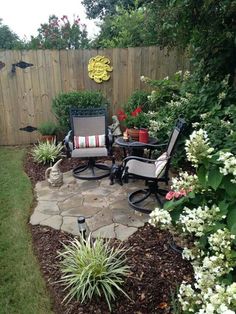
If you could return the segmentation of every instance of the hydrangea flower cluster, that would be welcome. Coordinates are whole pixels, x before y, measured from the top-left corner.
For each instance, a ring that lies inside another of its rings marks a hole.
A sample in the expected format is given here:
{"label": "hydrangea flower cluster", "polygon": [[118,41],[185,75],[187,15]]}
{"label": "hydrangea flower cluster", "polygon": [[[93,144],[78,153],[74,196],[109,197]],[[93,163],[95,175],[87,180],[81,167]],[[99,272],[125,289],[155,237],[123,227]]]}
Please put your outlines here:
{"label": "hydrangea flower cluster", "polygon": [[[236,283],[227,286],[223,284],[221,284],[219,280],[221,276],[229,273],[232,269],[232,258],[230,254],[232,242],[235,238],[227,228],[217,230],[214,234],[211,234],[208,238],[208,242],[210,246],[210,249],[204,257],[204,252],[199,249],[199,243],[195,242],[196,247],[191,249],[185,248],[182,254],[184,259],[192,260],[195,277],[195,282],[194,287],[187,283],[183,282],[180,288],[178,297],[183,310],[190,312],[201,314],[206,314],[210,313],[215,314],[220,313],[231,314],[236,313],[231,310],[236,308]],[[209,255],[212,253],[216,255]]]}
{"label": "hydrangea flower cluster", "polygon": [[208,241],[210,246],[210,249],[216,253],[214,254],[222,254],[226,256],[228,256],[229,255],[231,250],[232,242],[235,238],[235,235],[232,235],[228,229],[226,228],[222,229],[218,229],[214,234],[212,234],[208,237]]}
{"label": "hydrangea flower cluster", "polygon": [[199,265],[194,265],[194,269],[196,282],[194,285],[196,289],[200,289],[203,292],[207,292],[208,288],[214,286],[220,277],[224,275],[229,273],[232,269],[230,260],[227,260],[223,254],[218,254],[220,255],[205,256],[202,262],[202,265],[198,266]]}
{"label": "hydrangea flower cluster", "polygon": [[154,102],[155,101],[156,93],[157,93],[154,89],[148,97],[147,95],[147,97],[150,102]]}
{"label": "hydrangea flower cluster", "polygon": [[195,309],[195,304],[199,302],[198,296],[190,284],[183,282],[180,286],[178,295],[178,299],[182,307],[182,310],[190,312],[195,313],[194,307]]}
{"label": "hydrangea flower cluster", "polygon": [[216,284],[213,288],[209,288],[208,291],[203,294],[202,293],[203,307],[198,313],[201,314],[215,313],[224,314],[235,314],[235,311],[232,310],[236,308],[236,283],[232,283],[231,285],[227,286],[223,284]]}
{"label": "hydrangea flower cluster", "polygon": [[165,229],[171,226],[172,224],[172,219],[170,215],[166,210],[162,209],[161,209],[157,207],[157,208],[150,213],[150,218],[149,223],[154,226],[157,227],[157,226],[161,228],[161,229]]}
{"label": "hydrangea flower cluster", "polygon": [[166,124],[168,120],[167,118],[165,122],[161,121],[158,120],[158,112],[148,111],[147,115],[149,118],[149,135],[155,137],[156,137],[157,132],[163,129],[164,126],[165,128],[165,124]]}
{"label": "hydrangea flower cluster", "polygon": [[195,236],[200,237],[204,234],[209,225],[214,225],[215,222],[220,211],[219,206],[218,208],[215,204],[211,207],[209,207],[205,205],[204,207],[198,206],[200,207],[191,209],[187,207],[184,207],[183,211],[183,215],[182,213],[179,218],[179,222],[181,225],[183,231],[186,232],[193,233]]}
{"label": "hydrangea flower cluster", "polygon": [[178,177],[176,177],[172,178],[172,182],[171,189],[175,191],[179,191],[183,190],[188,191],[195,191],[200,189],[200,187],[197,175],[196,174],[190,175],[187,171],[183,171],[179,173]]}
{"label": "hydrangea flower cluster", "polygon": [[224,165],[222,165],[224,166],[219,168],[220,172],[221,173],[225,176],[229,174],[231,174],[235,177],[231,180],[232,183],[236,183],[236,158],[232,153],[228,152],[223,152],[221,151],[219,156],[218,161],[222,161]]}
{"label": "hydrangea flower cluster", "polygon": [[[190,284],[182,283],[180,287],[178,297],[184,311],[191,312],[195,314],[236,314],[233,310],[236,306],[236,283],[232,283],[231,285],[227,286],[223,284],[216,284],[213,288],[209,288],[206,292],[202,293],[198,293],[192,288]],[[201,306],[201,309],[197,310],[197,307]]]}
{"label": "hydrangea flower cluster", "polygon": [[190,162],[192,162],[193,166],[197,167],[200,162],[204,159],[209,159],[213,156],[211,154],[214,150],[214,148],[210,147],[210,144],[207,132],[202,129],[195,131],[190,135],[190,139],[186,140],[185,147],[187,158]]}
{"label": "hydrangea flower cluster", "polygon": [[182,258],[190,261],[195,265],[199,265],[199,262],[201,258],[205,255],[203,251],[197,246],[199,245],[195,245],[192,249],[185,247],[182,252]]}

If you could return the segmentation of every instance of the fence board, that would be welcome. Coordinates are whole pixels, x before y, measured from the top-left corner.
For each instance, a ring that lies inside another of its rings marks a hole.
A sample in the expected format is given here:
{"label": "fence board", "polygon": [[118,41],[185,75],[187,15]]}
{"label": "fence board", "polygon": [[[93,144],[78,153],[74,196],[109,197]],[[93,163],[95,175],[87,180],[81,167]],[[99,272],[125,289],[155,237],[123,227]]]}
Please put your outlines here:
{"label": "fence board", "polygon": [[[115,113],[127,100],[134,90],[141,89],[151,90],[140,80],[140,76],[144,75],[154,79],[160,79],[169,76],[179,70],[185,70],[189,68],[189,62],[187,57],[180,51],[169,51],[154,46],[152,47],[124,48],[105,49],[95,50],[73,50],[65,51],[48,50],[26,51],[0,51],[0,60],[6,64],[4,68],[0,70],[0,145],[9,145],[28,144],[37,140],[38,136],[38,132],[27,133],[18,129],[30,125],[36,127],[42,122],[55,119],[51,110],[52,98],[62,92],[81,90],[97,90],[101,91],[111,104],[109,111],[109,116]],[[89,59],[99,54],[105,56],[110,59],[113,70],[109,81],[98,84],[89,78],[87,68]],[[15,73],[11,73],[11,65],[22,60],[34,65],[25,69],[21,69],[17,67]]]}

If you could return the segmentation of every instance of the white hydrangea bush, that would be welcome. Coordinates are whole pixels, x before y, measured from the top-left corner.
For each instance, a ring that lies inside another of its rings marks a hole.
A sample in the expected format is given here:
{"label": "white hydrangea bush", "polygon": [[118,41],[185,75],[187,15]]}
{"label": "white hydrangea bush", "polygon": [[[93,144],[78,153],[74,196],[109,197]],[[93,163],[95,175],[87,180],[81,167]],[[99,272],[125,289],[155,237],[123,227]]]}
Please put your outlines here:
{"label": "white hydrangea bush", "polygon": [[[187,158],[196,169],[196,175],[181,171],[177,177],[172,179],[171,191],[167,194],[173,193],[173,197],[165,198],[171,201],[164,204],[164,209],[156,209],[151,215],[150,223],[164,229],[172,230],[176,228],[183,234],[195,239],[191,246],[183,249],[182,255],[183,259],[187,260],[192,264],[194,273],[194,283],[183,282],[179,288],[178,299],[184,314],[236,314],[236,284],[235,279],[232,275],[236,268],[236,237],[235,233],[236,219],[235,207],[236,189],[232,184],[236,184],[236,156],[226,151],[215,152],[211,145],[207,133],[201,129],[192,133],[185,146]],[[177,193],[179,197],[174,197]],[[179,193],[184,191],[187,193]]]}

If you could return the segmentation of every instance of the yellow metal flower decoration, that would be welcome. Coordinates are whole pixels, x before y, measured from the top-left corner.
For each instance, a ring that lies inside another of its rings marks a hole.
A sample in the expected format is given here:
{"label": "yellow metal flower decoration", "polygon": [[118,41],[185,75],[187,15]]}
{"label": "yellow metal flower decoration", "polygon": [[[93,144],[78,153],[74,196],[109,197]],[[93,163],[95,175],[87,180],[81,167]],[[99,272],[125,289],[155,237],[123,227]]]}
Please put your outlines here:
{"label": "yellow metal flower decoration", "polygon": [[111,75],[107,72],[111,72],[113,69],[110,65],[110,61],[107,57],[101,56],[97,55],[99,56],[94,57],[89,60],[88,69],[89,77],[95,81],[97,83],[102,83],[102,81],[106,81],[109,80],[110,76]]}

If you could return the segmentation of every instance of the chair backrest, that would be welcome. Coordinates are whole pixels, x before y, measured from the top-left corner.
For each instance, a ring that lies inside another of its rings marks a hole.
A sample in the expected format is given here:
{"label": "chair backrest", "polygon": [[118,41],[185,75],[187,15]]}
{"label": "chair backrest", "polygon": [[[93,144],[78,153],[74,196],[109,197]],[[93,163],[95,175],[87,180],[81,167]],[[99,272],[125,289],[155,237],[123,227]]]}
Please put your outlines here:
{"label": "chair backrest", "polygon": [[165,180],[167,183],[168,181],[168,174],[170,166],[171,159],[173,155],[174,151],[175,148],[180,135],[184,128],[186,124],[184,119],[180,118],[179,117],[174,128],[169,139],[167,146],[166,152],[168,157],[168,161],[166,162],[164,170],[161,177],[166,179]]}
{"label": "chair backrest", "polygon": [[169,157],[171,157],[172,156],[178,140],[180,135],[184,128],[186,123],[185,124],[185,120],[181,118],[178,118],[178,119],[170,137],[169,140],[167,147],[167,150],[166,150]]}
{"label": "chair backrest", "polygon": [[104,134],[107,135],[107,112],[106,108],[102,107],[103,108],[71,108],[70,111],[70,117],[71,125],[74,137],[75,136],[83,136],[100,135]]}

